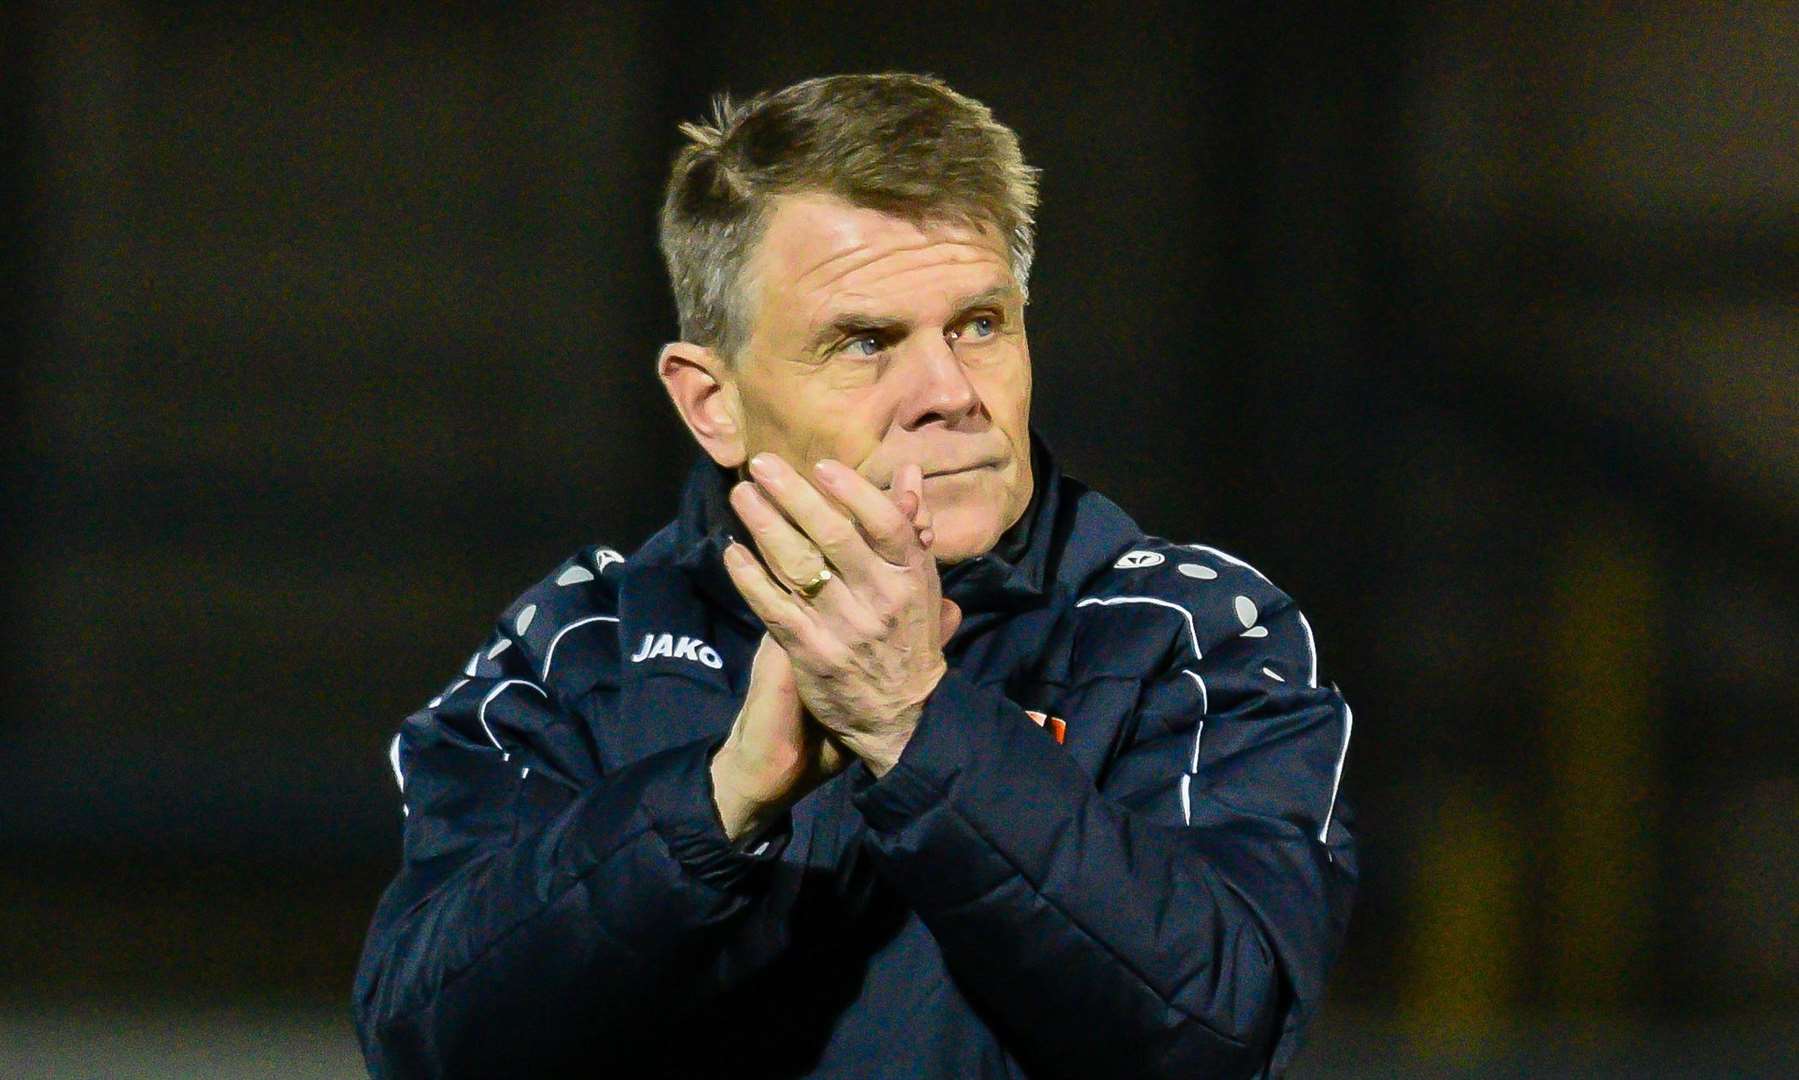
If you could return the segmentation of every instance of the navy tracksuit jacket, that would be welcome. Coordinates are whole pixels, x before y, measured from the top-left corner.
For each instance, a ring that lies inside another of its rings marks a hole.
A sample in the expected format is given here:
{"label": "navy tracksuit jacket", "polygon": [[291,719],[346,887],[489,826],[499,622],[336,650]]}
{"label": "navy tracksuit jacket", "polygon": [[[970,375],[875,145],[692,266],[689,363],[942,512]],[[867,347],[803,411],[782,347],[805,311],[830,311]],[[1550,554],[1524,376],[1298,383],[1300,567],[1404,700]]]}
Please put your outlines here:
{"label": "navy tracksuit jacket", "polygon": [[406,719],[389,755],[404,798],[403,866],[376,909],[354,986],[354,1018],[370,1069],[378,1076],[1189,1077],[1278,1075],[1292,1058],[1340,945],[1356,883],[1355,844],[1338,790],[1353,718],[1334,686],[1320,686],[1312,631],[1293,601],[1245,563],[1211,548],[1148,537],[1113,503],[1061,473],[1035,437],[1037,491],[1029,509],[993,552],[945,570],[943,591],[965,611],[942,679],[895,768],[878,780],[858,761],[759,834],[729,843],[712,801],[708,765],[738,711],[762,626],[734,590],[720,559],[725,533],[748,539],[724,498],[733,477],[702,458],[687,484],[679,516],[627,559],[607,547],[583,550],[518,599],[443,694]]}

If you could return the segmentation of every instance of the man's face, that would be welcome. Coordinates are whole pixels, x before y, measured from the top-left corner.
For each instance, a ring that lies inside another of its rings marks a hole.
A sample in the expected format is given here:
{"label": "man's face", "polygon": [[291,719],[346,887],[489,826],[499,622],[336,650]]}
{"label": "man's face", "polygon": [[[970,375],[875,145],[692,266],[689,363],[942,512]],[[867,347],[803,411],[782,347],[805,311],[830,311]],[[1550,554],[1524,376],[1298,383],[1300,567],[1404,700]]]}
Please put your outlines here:
{"label": "man's face", "polygon": [[735,385],[744,461],[762,451],[775,452],[802,470],[826,456],[848,465],[879,487],[889,488],[902,465],[915,461],[923,471],[926,503],[934,518],[933,555],[942,563],[958,562],[990,550],[1027,507],[1033,490],[1028,431],[1031,372],[1021,301],[1004,243],[995,230],[936,224],[923,231],[901,219],[818,194],[781,199],[748,269],[753,331],[728,379]]}

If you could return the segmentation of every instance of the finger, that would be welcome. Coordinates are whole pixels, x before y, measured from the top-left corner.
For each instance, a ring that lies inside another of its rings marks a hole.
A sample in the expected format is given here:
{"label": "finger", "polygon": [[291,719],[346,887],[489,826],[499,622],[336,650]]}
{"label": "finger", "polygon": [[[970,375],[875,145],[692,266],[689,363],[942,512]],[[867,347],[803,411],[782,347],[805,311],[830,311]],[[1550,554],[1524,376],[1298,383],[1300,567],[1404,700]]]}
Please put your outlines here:
{"label": "finger", "polygon": [[772,638],[784,648],[790,649],[798,643],[800,635],[809,622],[810,616],[801,603],[777,584],[743,544],[733,541],[725,549],[723,557],[728,574],[750,608],[763,622]]}
{"label": "finger", "polygon": [[902,467],[900,478],[904,489],[914,497],[916,508],[913,513],[914,523],[922,527],[929,524],[929,510],[926,504],[924,489],[922,483],[922,469],[915,463],[909,463]]}
{"label": "finger", "polygon": [[901,491],[900,504],[854,470],[836,461],[824,458],[813,468],[822,489],[852,513],[856,524],[867,537],[867,543],[873,553],[889,564],[901,566],[912,564],[920,548],[910,514],[905,511],[905,504],[916,498],[917,494]]}
{"label": "finger", "polygon": [[908,491],[900,494],[895,503],[904,516],[911,522],[917,533],[919,542],[922,547],[929,548],[934,538],[929,512],[923,509],[919,494]]}
{"label": "finger", "polygon": [[822,777],[829,778],[844,770],[855,758],[852,752],[845,747],[838,735],[821,726],[816,726],[821,738],[818,757],[818,771]]}
{"label": "finger", "polygon": [[962,617],[962,612],[958,604],[946,597],[940,599],[939,626],[939,648],[948,643],[960,625]]}
{"label": "finger", "polygon": [[772,634],[765,633],[752,660],[750,679],[750,692],[761,690],[789,699],[797,705],[798,701],[797,684],[790,658],[785,650]]}
{"label": "finger", "polygon": [[820,550],[784,516],[754,483],[739,483],[730,492],[731,504],[751,534],[751,538],[777,580],[790,589],[796,589],[800,583],[813,581],[828,565]]}
{"label": "finger", "polygon": [[921,534],[930,532],[933,524],[933,515],[926,501],[922,481],[922,471],[914,462],[904,467],[902,474],[907,490],[915,500],[915,509],[911,515],[914,527]]}
{"label": "finger", "polygon": [[[818,550],[785,519],[754,484],[739,484],[731,493],[733,502],[770,568],[753,567],[792,606],[804,612],[803,625],[794,632],[811,648],[830,638],[874,635],[880,622],[867,601],[835,572],[809,597],[800,592],[800,584],[812,581],[826,567]],[[770,616],[752,602],[752,608],[767,622]],[[755,563],[746,546],[736,545]],[[795,648],[795,641],[783,640],[783,644]]]}
{"label": "finger", "polygon": [[918,532],[920,543],[927,548],[933,545],[935,539],[934,522],[934,513],[926,501],[922,484],[922,474],[914,468],[912,483],[916,485],[918,497],[918,510],[914,519]]}
{"label": "finger", "polygon": [[[750,470],[762,492],[839,571],[853,578],[873,575],[878,556],[858,529],[857,522],[843,512],[804,476],[774,453],[760,453],[750,462]],[[883,498],[883,510],[894,519],[899,517],[897,510]]]}

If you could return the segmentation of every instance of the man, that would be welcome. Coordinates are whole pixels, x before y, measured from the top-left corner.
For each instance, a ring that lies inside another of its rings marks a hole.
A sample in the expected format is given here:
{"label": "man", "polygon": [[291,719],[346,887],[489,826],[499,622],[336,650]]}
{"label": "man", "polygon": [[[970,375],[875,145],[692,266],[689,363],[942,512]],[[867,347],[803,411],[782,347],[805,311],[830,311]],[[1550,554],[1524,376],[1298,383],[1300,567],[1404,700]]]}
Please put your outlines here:
{"label": "man", "polygon": [[676,292],[683,339],[661,350],[658,375],[701,450],[677,518],[628,558],[605,546],[582,550],[512,604],[457,678],[404,724],[391,752],[404,803],[404,865],[376,912],[354,989],[356,1021],[371,1071],[383,1075],[895,1076],[1253,1076],[1281,1072],[1319,1002],[1354,892],[1354,845],[1337,796],[1352,714],[1334,688],[1320,687],[1311,628],[1289,598],[1229,554],[1146,536],[1119,508],[1062,474],[1028,423],[1032,370],[1023,321],[1036,184],[1010,130],[934,78],[892,74],[812,79],[687,126],[664,206],[661,238]]}

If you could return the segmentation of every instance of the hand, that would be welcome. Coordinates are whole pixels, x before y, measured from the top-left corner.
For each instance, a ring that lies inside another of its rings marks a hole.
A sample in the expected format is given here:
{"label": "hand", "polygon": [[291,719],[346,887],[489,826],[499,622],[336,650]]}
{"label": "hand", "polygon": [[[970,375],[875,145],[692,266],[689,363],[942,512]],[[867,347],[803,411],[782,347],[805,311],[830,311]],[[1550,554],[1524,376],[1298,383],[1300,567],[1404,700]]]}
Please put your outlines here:
{"label": "hand", "polygon": [[[728,837],[733,841],[757,829],[844,768],[853,759],[837,738],[808,716],[800,702],[789,656],[771,637],[765,634],[754,657],[746,699],[726,740],[711,762],[712,792]],[[920,543],[928,548],[933,537],[920,490],[903,491],[897,504],[919,532]],[[960,622],[960,610],[951,600],[940,601],[939,644],[947,643]]]}
{"label": "hand", "polygon": [[[814,467],[817,487],[774,454],[759,454],[750,464],[755,483],[738,484],[731,493],[733,505],[769,566],[765,570],[741,543],[728,547],[724,560],[737,588],[790,657],[798,696],[811,715],[881,776],[891,767],[908,741],[926,700],[947,669],[939,630],[946,615],[936,565],[921,538],[929,523],[918,466],[906,465],[894,483],[900,505],[848,467],[826,459]],[[814,581],[824,568],[833,574],[809,599],[797,593],[798,583]]]}
{"label": "hand", "polygon": [[754,656],[746,698],[725,741],[711,761],[713,795],[728,837],[733,841],[758,828],[846,766],[850,757],[833,736],[804,717],[788,654],[765,633]]}

